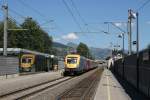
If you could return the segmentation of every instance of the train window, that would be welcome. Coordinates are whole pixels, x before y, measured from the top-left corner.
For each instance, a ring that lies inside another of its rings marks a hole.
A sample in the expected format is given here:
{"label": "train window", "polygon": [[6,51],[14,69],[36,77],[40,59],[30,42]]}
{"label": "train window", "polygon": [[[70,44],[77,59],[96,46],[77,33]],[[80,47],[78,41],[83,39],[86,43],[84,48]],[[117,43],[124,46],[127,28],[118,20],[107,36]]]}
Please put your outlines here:
{"label": "train window", "polygon": [[23,58],[22,61],[22,63],[26,63],[26,58]]}
{"label": "train window", "polygon": [[32,59],[28,59],[28,63],[31,63]]}
{"label": "train window", "polygon": [[67,58],[67,63],[69,64],[73,64],[77,63],[77,58]]}
{"label": "train window", "polygon": [[33,58],[28,58],[24,57],[26,58],[22,58],[22,63],[31,63],[32,59]]}

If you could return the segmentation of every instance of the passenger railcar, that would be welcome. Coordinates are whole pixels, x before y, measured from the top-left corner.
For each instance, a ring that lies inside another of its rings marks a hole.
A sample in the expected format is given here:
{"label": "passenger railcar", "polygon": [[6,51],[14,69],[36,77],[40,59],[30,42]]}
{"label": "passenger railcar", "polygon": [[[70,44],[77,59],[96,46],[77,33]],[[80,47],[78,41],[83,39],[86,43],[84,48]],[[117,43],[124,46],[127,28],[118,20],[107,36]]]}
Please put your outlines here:
{"label": "passenger railcar", "polygon": [[65,61],[65,68],[64,75],[69,75],[67,74],[73,75],[85,72],[96,67],[97,67],[97,63],[93,60],[88,59],[77,54],[70,54],[66,56]]}

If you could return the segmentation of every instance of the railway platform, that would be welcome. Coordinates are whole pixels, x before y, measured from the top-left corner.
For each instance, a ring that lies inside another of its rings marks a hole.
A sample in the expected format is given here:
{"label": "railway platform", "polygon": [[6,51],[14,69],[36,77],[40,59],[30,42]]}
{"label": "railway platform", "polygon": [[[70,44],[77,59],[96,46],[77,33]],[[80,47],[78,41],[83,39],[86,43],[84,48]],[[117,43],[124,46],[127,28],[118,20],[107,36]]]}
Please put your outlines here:
{"label": "railway platform", "polygon": [[110,70],[106,69],[104,69],[103,74],[102,74],[100,82],[98,86],[97,91],[95,95],[94,100],[131,100],[130,96],[128,95],[124,89],[117,80]]}
{"label": "railway platform", "polygon": [[0,84],[0,96],[6,94],[11,93],[13,91],[17,91],[30,87],[34,86],[38,84],[43,84],[41,83],[47,82],[58,79],[63,77],[61,73],[63,72],[60,70],[59,71],[55,71],[54,73],[54,71],[42,73],[36,74],[27,75],[14,77],[12,78],[4,79],[0,80],[1,81]]}

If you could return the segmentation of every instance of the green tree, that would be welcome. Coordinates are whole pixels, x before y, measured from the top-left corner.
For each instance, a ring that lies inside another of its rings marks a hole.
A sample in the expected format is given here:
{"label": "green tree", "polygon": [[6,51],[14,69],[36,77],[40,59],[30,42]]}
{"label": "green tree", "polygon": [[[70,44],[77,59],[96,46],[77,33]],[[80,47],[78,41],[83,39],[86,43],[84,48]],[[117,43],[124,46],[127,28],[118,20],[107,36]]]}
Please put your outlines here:
{"label": "green tree", "polygon": [[0,46],[2,49],[3,45],[3,22],[0,22]]}
{"label": "green tree", "polygon": [[31,18],[28,18],[22,23],[21,27],[29,30],[27,31],[25,31],[22,33],[23,37],[22,37],[26,43],[20,44],[20,46],[22,46],[28,49],[34,50],[47,53],[50,53],[51,48],[52,44],[52,37],[49,36],[48,33],[47,33],[40,27],[36,21]]}
{"label": "green tree", "polygon": [[[18,32],[16,31],[12,31],[8,30],[8,46],[9,48],[13,47],[17,47],[17,36]],[[4,22],[0,22],[0,46],[2,49],[3,45],[3,34],[4,30],[3,32],[4,26]],[[8,19],[8,27],[9,29],[13,29],[20,28],[16,23],[16,22],[10,19]]]}
{"label": "green tree", "polygon": [[92,57],[90,53],[89,49],[87,45],[83,43],[80,43],[77,48],[77,53],[81,55],[82,56],[89,58],[93,58]]}
{"label": "green tree", "polygon": [[[26,18],[22,24],[21,25],[17,25],[16,22],[10,19],[9,18],[8,24],[8,28],[11,29],[16,29],[20,28],[23,29],[27,29],[29,30],[21,31],[11,31],[13,30],[8,31],[8,47],[14,48],[18,47],[16,48],[21,48],[37,51],[41,52],[50,53],[52,45],[52,37],[48,35],[48,33],[44,31],[36,21],[31,18]],[[2,49],[3,45],[3,26],[4,28],[3,22],[0,22],[0,46]]]}
{"label": "green tree", "polygon": [[150,44],[148,44],[147,48],[150,49]]}

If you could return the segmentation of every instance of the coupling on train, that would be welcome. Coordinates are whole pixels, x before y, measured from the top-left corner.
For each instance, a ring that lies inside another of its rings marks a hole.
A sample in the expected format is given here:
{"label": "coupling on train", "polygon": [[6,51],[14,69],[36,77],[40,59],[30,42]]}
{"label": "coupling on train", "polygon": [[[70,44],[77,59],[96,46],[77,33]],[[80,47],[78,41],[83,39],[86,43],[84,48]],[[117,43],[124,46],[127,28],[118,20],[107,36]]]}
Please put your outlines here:
{"label": "coupling on train", "polygon": [[97,67],[98,65],[98,63],[96,61],[88,59],[77,54],[70,54],[66,56],[65,59],[65,68],[64,75],[74,75],[82,73],[88,71]]}

